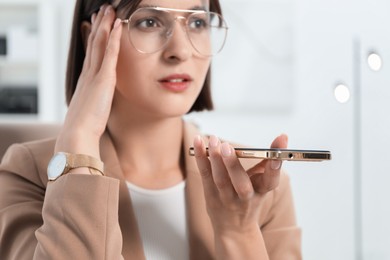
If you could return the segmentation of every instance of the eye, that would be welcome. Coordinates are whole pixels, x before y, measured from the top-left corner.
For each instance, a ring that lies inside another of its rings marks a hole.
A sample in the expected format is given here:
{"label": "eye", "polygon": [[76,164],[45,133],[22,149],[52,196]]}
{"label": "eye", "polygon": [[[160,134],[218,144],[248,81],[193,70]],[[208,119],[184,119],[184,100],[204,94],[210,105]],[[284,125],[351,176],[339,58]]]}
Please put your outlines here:
{"label": "eye", "polygon": [[156,18],[152,17],[146,17],[148,18],[144,18],[137,20],[136,25],[137,28],[144,29],[151,29],[161,27],[163,26],[161,22]]}
{"label": "eye", "polygon": [[204,17],[206,17],[205,15],[201,17],[197,16],[195,17],[191,17],[191,18],[188,23],[189,28],[193,30],[200,30],[207,29],[209,26],[208,20]]}

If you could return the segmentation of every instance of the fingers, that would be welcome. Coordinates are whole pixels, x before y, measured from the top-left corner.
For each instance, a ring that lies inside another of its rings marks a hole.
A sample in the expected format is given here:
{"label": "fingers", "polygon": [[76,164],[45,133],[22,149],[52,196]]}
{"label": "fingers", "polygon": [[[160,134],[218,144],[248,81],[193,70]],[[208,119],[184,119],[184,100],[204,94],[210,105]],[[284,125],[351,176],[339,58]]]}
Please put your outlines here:
{"label": "fingers", "polygon": [[239,161],[236,155],[233,147],[227,143],[223,143],[221,146],[221,149],[223,161],[230,178],[232,184],[236,193],[241,200],[248,200],[254,195],[254,190],[250,179],[247,173]]}
{"label": "fingers", "polygon": [[[110,5],[103,5],[97,13],[92,15],[91,19],[92,25],[90,34],[88,38],[87,49],[82,72],[79,79],[78,85],[76,89],[76,94],[86,87],[85,91],[90,93],[89,86],[100,87],[107,90],[95,92],[95,97],[101,101],[101,98],[105,98],[105,102],[100,102],[100,104],[105,104],[110,105],[111,99],[116,83],[116,68],[120,47],[120,42],[122,31],[121,20],[116,17],[114,10]],[[113,23],[113,19],[115,19],[114,25]]]}
{"label": "fingers", "polygon": [[[67,136],[74,137],[81,140],[87,137],[98,143],[102,134],[105,130],[110,113],[116,84],[116,70],[117,58],[119,53],[122,28],[119,18],[115,20],[116,15],[113,8],[108,5],[103,5],[98,13],[91,17],[92,25],[90,29],[86,23],[86,37],[89,33],[86,55],[82,72],[78,80],[77,86],[68,109],[63,129],[67,129]],[[63,143],[67,146],[71,145],[79,149],[79,141],[74,144]],[[81,150],[87,150],[83,146]]]}
{"label": "fingers", "polygon": [[194,140],[194,146],[196,162],[201,175],[204,188],[204,190],[206,198],[209,197],[214,197],[217,195],[217,191],[214,182],[211,169],[211,165],[206,153],[206,149],[203,141],[200,136],[196,136]]}
{"label": "fingers", "polygon": [[274,140],[271,145],[271,148],[287,148],[288,142],[288,136],[285,134],[281,134],[281,135],[274,139]]}
{"label": "fingers", "polygon": [[221,155],[221,144],[218,138],[212,135],[209,140],[209,155],[211,167],[212,174],[214,182],[221,195],[221,196],[225,197],[230,198],[234,196],[232,183],[228,173]]}
{"label": "fingers", "polygon": [[199,170],[200,170],[205,190],[214,195],[218,195],[223,200],[231,200],[238,197],[243,200],[247,200],[253,195],[254,191],[249,177],[236,156],[233,148],[227,143],[221,144],[219,140],[215,136],[211,136],[209,142],[209,159],[207,157],[203,142],[201,141],[200,137],[195,138],[194,144],[195,150],[195,155]]}
{"label": "fingers", "polygon": [[106,7],[106,5],[102,5],[98,13],[94,13],[91,18],[91,30],[87,43],[86,54],[84,62],[84,66],[83,69],[86,70],[90,68],[92,63],[91,59],[92,59],[92,48],[96,35],[98,29],[104,14],[104,11]]}
{"label": "fingers", "polygon": [[[258,165],[251,169],[250,172],[258,170],[257,174],[251,174],[251,178],[255,191],[261,194],[264,194],[271,190],[275,189],[279,184],[279,179],[281,170],[282,162],[281,160],[264,160]],[[271,148],[287,148],[288,138],[285,134],[279,136],[275,139],[271,145]]]}
{"label": "fingers", "polygon": [[108,71],[112,72],[116,72],[116,68],[120,46],[120,41],[122,30],[122,26],[121,20],[117,18],[113,26],[113,29],[110,36],[105,53],[101,70],[104,72]]}
{"label": "fingers", "polygon": [[116,16],[115,12],[111,5],[103,6],[99,11],[93,24],[89,41],[90,50],[86,49],[89,55],[89,67],[92,71],[97,72],[101,69],[102,63],[104,58],[106,54],[107,45],[110,40],[112,35],[115,31],[115,28],[113,28],[113,24]]}
{"label": "fingers", "polygon": [[[205,190],[217,195],[218,193],[221,198],[230,199],[237,197],[243,200],[248,200],[253,197],[255,193],[264,194],[274,189],[278,186],[282,163],[282,160],[264,160],[252,168],[247,172],[242,166],[236,155],[233,147],[227,143],[222,144],[215,136],[211,136],[209,142],[209,158],[207,157],[204,143],[198,135],[194,142],[196,160],[203,179]],[[288,138],[286,135],[280,135],[271,143],[271,148],[287,148]]]}

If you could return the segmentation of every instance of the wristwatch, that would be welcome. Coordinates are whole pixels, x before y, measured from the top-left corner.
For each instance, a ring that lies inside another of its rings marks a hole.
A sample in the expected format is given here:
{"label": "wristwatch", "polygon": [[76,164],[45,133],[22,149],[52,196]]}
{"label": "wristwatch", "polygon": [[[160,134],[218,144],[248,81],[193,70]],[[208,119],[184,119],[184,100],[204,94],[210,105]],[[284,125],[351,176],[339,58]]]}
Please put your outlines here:
{"label": "wristwatch", "polygon": [[54,181],[59,177],[67,173],[72,169],[81,167],[85,167],[89,168],[90,173],[94,175],[97,170],[101,175],[104,175],[103,170],[104,172],[104,164],[99,160],[91,156],[82,154],[73,154],[62,152],[58,152],[53,156],[48,165],[47,174],[48,172],[48,177],[49,181]]}

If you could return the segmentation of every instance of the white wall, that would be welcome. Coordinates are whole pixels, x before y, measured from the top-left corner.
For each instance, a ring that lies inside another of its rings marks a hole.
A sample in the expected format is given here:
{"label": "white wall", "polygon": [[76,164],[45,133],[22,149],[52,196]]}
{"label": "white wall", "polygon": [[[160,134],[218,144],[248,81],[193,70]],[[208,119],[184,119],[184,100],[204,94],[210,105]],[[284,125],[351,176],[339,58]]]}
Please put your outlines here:
{"label": "white wall", "polygon": [[389,171],[386,164],[388,157],[387,149],[390,145],[390,120],[387,114],[390,109],[390,28],[387,26],[390,21],[389,17],[390,3],[386,0],[376,0],[364,5],[361,14],[362,19],[360,25],[361,36],[360,41],[362,57],[367,56],[367,53],[372,50],[380,54],[383,59],[383,67],[378,73],[370,70],[365,59],[361,59],[361,76],[360,80],[361,84],[361,118],[360,122],[361,128],[360,137],[361,143],[360,164],[361,168],[362,212],[361,222],[363,227],[362,234],[364,238],[362,246],[365,259],[390,259],[390,205],[389,207],[390,190],[388,186],[390,179]]}

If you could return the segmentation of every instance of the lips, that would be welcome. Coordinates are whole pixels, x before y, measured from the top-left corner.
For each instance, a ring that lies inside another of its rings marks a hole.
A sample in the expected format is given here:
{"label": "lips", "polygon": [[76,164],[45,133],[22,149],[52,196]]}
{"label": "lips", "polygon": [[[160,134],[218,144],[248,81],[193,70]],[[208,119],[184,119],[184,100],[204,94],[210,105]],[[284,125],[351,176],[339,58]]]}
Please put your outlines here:
{"label": "lips", "polygon": [[159,82],[163,88],[169,91],[176,92],[182,92],[189,88],[191,81],[192,83],[192,79],[189,75],[185,74],[174,74],[163,78],[159,80]]}

